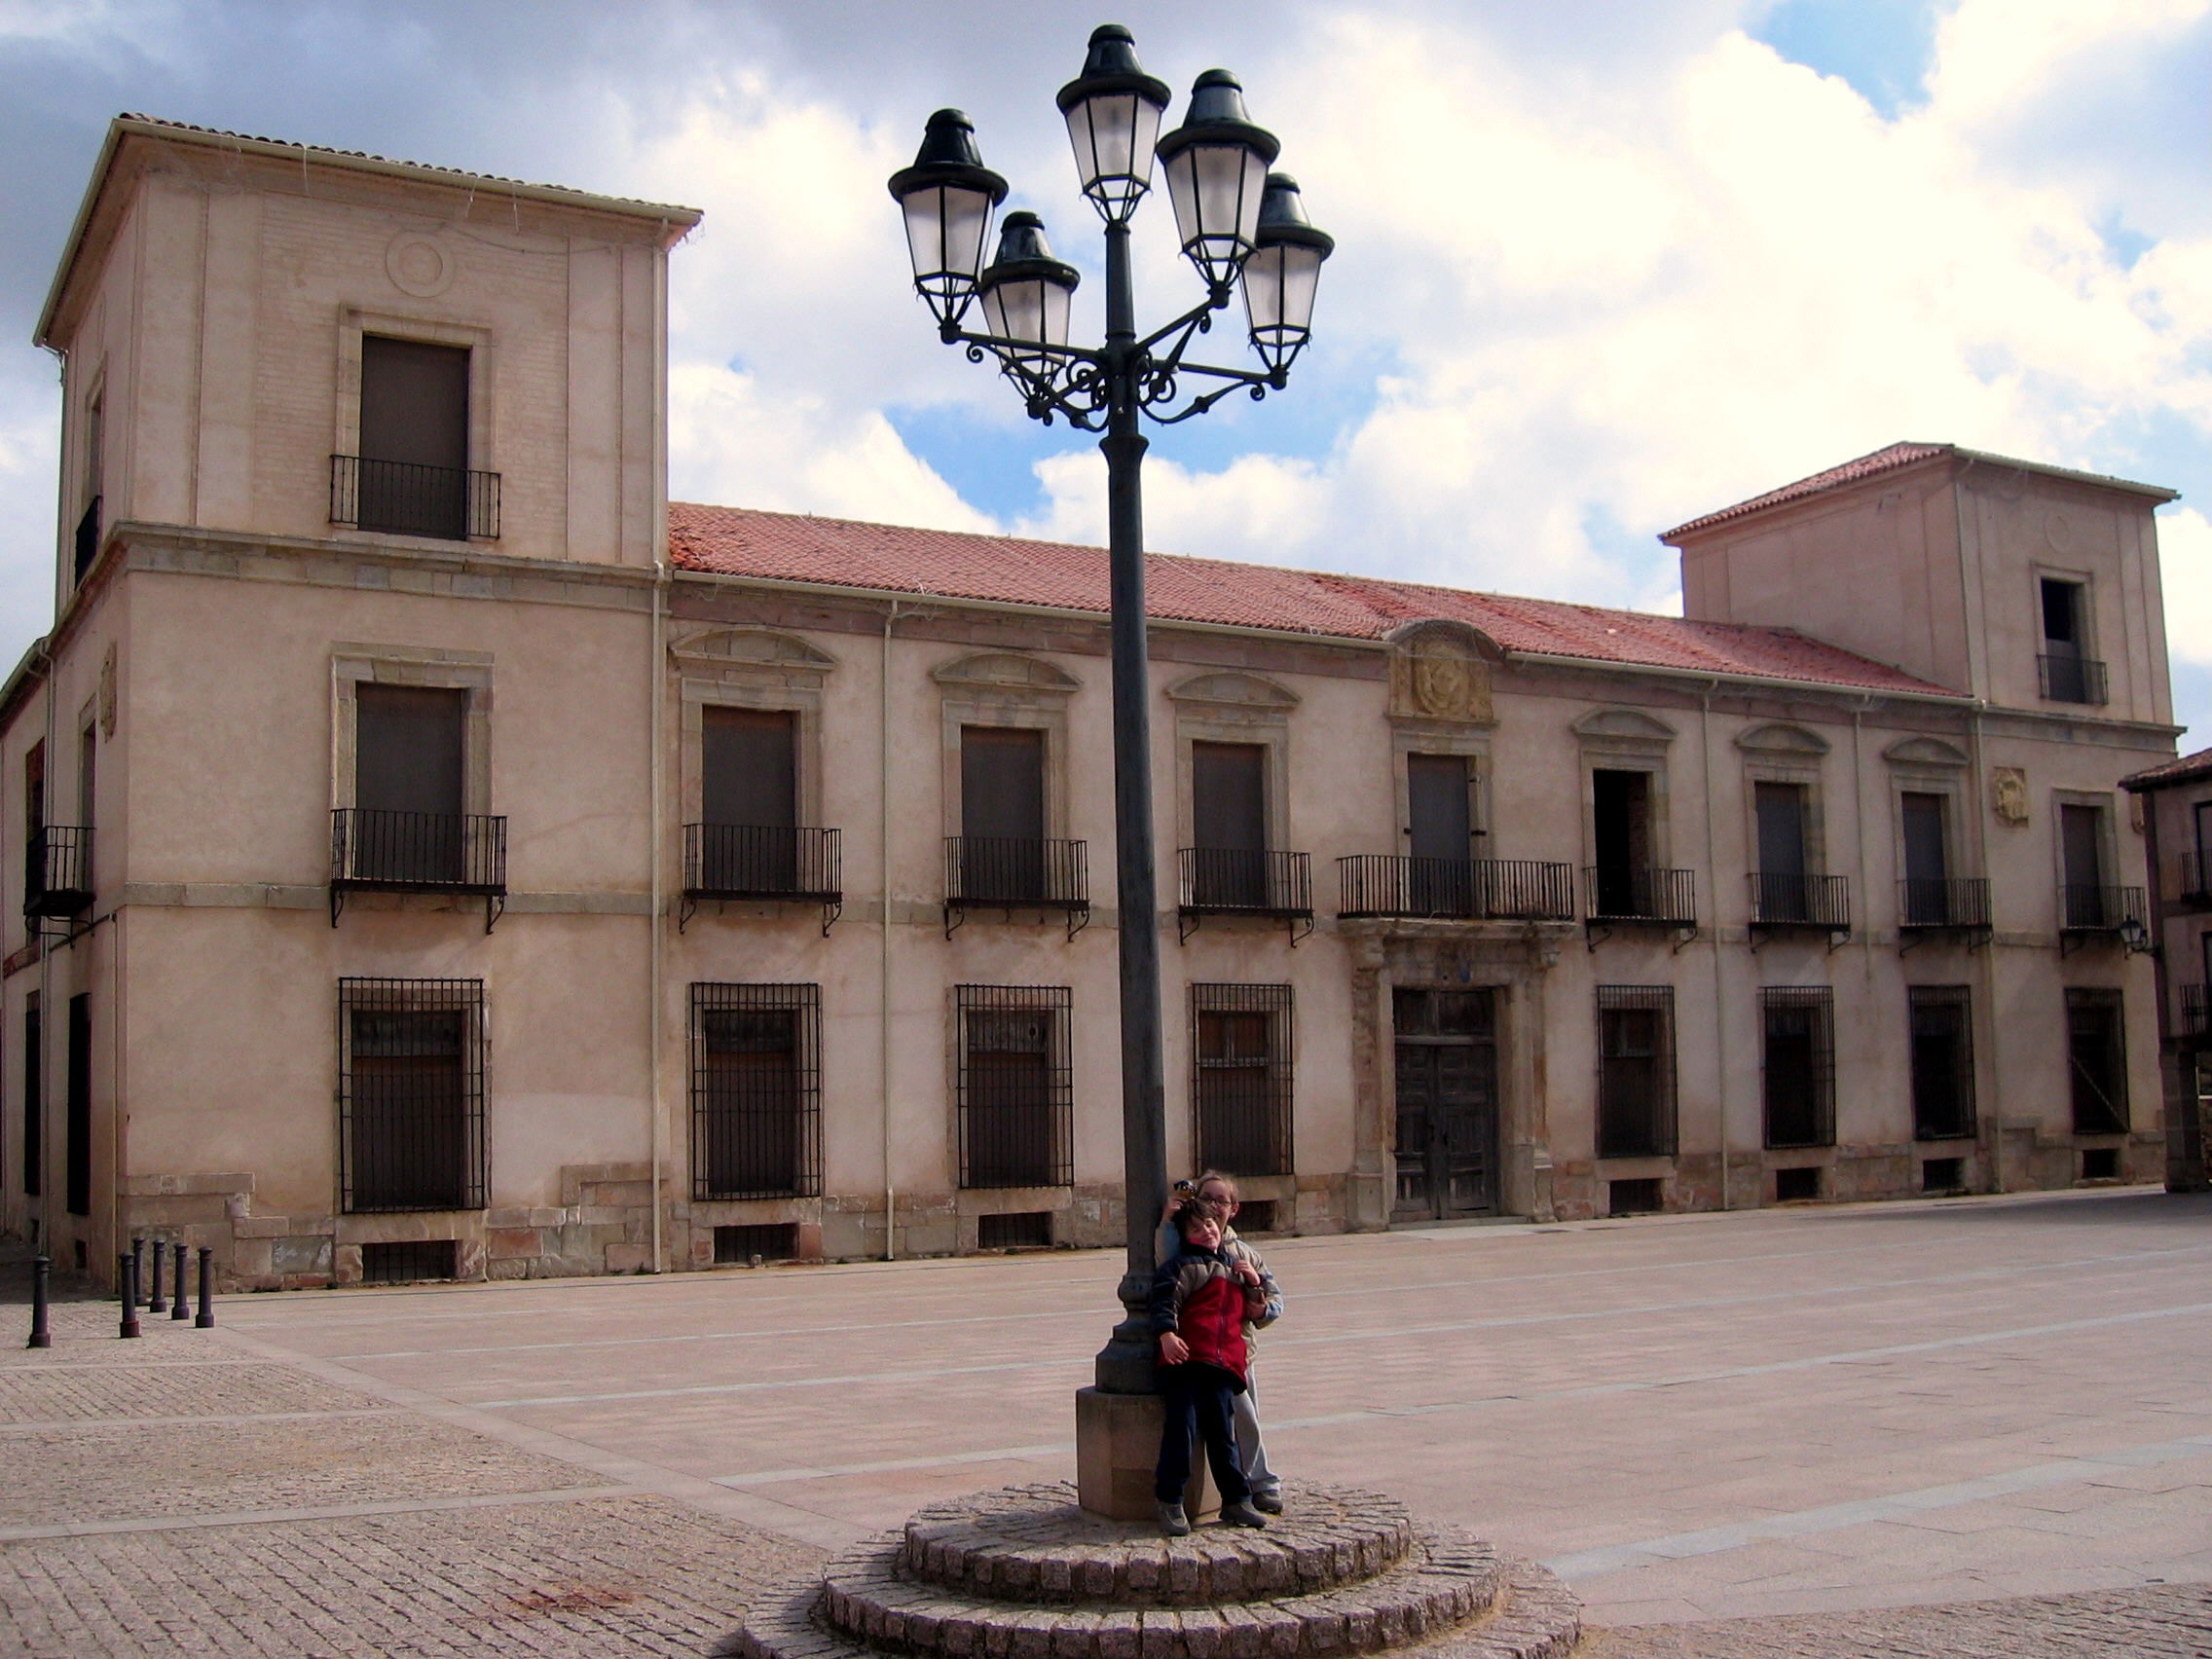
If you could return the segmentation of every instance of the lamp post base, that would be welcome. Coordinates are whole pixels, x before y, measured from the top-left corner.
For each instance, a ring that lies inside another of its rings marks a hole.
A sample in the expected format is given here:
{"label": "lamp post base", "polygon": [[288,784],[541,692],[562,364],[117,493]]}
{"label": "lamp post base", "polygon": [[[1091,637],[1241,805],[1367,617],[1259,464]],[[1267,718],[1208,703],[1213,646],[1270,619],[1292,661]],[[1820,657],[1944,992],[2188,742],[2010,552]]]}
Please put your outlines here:
{"label": "lamp post base", "polygon": [[[1087,1512],[1109,1520],[1149,1525],[1156,1520],[1155,1476],[1161,1449],[1163,1406],[1159,1394],[1121,1394],[1087,1386],[1075,1394],[1078,1504]],[[1193,1523],[1212,1518],[1221,1506],[1203,1456],[1198,1456],[1184,1497],[1185,1512]]]}

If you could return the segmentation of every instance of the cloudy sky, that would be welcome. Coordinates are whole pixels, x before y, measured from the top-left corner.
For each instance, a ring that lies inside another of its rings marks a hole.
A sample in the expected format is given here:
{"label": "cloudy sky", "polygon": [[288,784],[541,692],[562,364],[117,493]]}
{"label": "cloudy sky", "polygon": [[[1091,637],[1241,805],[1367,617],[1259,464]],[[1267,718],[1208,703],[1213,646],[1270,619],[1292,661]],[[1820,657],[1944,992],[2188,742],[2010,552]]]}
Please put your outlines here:
{"label": "cloudy sky", "polygon": [[[975,117],[985,156],[1089,277],[1078,310],[1095,328],[1097,235],[1075,187],[1051,92],[1078,70],[1088,27],[1110,16],[1132,26],[1146,66],[1182,92],[1207,66],[1233,67],[1339,250],[1323,278],[1316,340],[1286,396],[1232,404],[1158,438],[1146,470],[1152,546],[1665,609],[1678,605],[1673,555],[1652,536],[1685,518],[1901,438],[1942,440],[2180,488],[2160,521],[2179,717],[2212,737],[2212,0],[1246,0],[1070,6],[1059,0],[0,0],[0,655],[10,660],[49,620],[56,368],[26,342],[107,118],[121,110],[705,207],[707,221],[673,260],[673,490],[679,498],[929,525],[1104,539],[1103,465],[1088,439],[1028,424],[999,380],[939,345],[911,292],[886,175],[910,158],[929,110],[953,103]],[[1161,203],[1138,215],[1140,312],[1160,319],[1197,297]]]}

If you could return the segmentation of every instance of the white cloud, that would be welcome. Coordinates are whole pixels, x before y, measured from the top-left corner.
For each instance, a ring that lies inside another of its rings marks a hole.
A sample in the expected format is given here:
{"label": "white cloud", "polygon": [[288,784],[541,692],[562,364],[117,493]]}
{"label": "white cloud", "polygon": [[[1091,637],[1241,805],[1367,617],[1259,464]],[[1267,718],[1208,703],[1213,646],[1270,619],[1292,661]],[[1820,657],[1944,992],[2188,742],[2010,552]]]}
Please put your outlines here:
{"label": "white cloud", "polygon": [[2212,522],[2194,508],[2176,508],[2158,515],[2157,525],[2168,649],[2174,659],[2212,669]]}

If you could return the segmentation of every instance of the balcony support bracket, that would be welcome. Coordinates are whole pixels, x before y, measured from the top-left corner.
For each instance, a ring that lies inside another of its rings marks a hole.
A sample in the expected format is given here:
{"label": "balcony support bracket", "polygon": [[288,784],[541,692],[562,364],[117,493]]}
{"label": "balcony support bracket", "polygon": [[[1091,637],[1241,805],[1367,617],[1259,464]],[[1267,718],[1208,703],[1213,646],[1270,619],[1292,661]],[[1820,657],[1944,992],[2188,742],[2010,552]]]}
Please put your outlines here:
{"label": "balcony support bracket", "polygon": [[491,934],[497,921],[503,913],[506,906],[506,893],[502,890],[486,894],[486,909],[485,932],[487,936]]}

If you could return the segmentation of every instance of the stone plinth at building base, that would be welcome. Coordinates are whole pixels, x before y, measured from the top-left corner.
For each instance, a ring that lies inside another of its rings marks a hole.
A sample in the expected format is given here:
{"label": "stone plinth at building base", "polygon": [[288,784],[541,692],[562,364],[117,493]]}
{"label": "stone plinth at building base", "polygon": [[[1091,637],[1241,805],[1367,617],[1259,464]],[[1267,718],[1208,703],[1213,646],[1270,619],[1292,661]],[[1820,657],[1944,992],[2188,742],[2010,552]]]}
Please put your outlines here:
{"label": "stone plinth at building base", "polygon": [[[1112,1521],[1151,1524],[1156,1518],[1155,1475],[1161,1448],[1163,1407],[1160,1396],[1111,1393],[1095,1387],[1085,1387],[1076,1394],[1077,1498],[1083,1510]],[[1219,1502],[1201,1451],[1194,1456],[1192,1477],[1185,1493],[1185,1509],[1191,1520],[1202,1521],[1218,1514]]]}
{"label": "stone plinth at building base", "polygon": [[1147,1524],[1111,1522],[1079,1506],[1073,1484],[1051,1483],[974,1495],[918,1511],[902,1529],[841,1554],[823,1571],[765,1594],[753,1604],[736,1649],[743,1659],[863,1659],[881,1654],[925,1659],[1312,1659],[1383,1652],[1415,1659],[1565,1659],[1580,1641],[1580,1604],[1571,1592],[1542,1567],[1504,1558],[1464,1532],[1416,1521],[1401,1503],[1381,1494],[1345,1489],[1286,1486],[1286,1511],[1264,1531],[1211,1525],[1172,1541]]}

